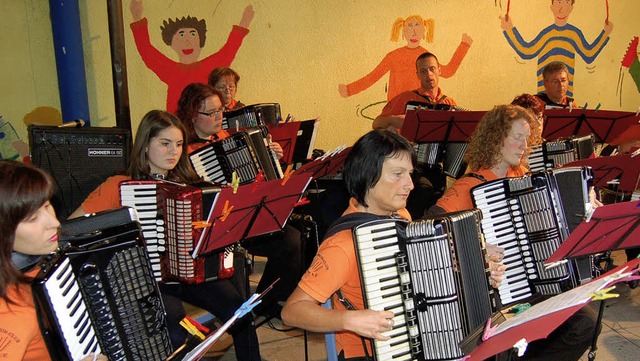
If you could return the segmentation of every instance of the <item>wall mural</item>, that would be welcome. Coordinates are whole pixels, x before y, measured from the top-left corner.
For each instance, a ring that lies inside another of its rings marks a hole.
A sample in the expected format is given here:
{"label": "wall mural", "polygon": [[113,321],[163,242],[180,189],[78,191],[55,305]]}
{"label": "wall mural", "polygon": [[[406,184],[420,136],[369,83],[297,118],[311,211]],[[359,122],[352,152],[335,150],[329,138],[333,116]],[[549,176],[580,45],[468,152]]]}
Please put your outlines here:
{"label": "wall mural", "polygon": [[501,16],[501,27],[507,41],[519,57],[526,60],[536,58],[538,62],[537,77],[537,88],[539,92],[544,90],[542,75],[542,71],[545,65],[553,61],[560,61],[566,64],[569,71],[569,83],[567,95],[572,96],[573,92],[576,52],[588,65],[594,61],[609,41],[609,35],[613,29],[613,24],[609,20],[609,7],[608,0],[606,2],[606,16],[603,29],[593,42],[589,43],[585,38],[581,30],[567,21],[573,9],[575,0],[552,0],[550,8],[555,20],[554,24],[544,28],[531,42],[524,40],[517,28],[513,23],[513,19],[509,16],[510,4],[509,0],[505,17]]}
{"label": "wall mural", "polygon": [[183,89],[189,84],[195,82],[207,83],[209,73],[216,67],[231,65],[245,37],[249,32],[248,28],[255,14],[252,5],[247,6],[238,25],[234,25],[225,44],[216,52],[199,61],[199,59],[206,40],[206,21],[192,16],[164,20],[160,29],[163,41],[167,45],[177,53],[179,61],[175,62],[157,49],[150,42],[147,19],[143,17],[143,0],[131,0],[130,9],[134,21],[130,25],[138,52],[146,66],[157,75],[159,79],[168,85],[166,110],[175,114],[178,100]]}
{"label": "wall mural", "polygon": [[[420,83],[415,70],[415,61],[419,55],[429,50],[420,45],[423,39],[428,43],[433,43],[434,25],[434,19],[424,19],[419,15],[411,15],[405,19],[399,18],[395,21],[392,27],[391,41],[398,42],[401,34],[407,45],[389,52],[371,72],[359,79],[348,84],[338,84],[338,90],[341,96],[345,98],[361,92],[369,88],[389,72],[388,88],[386,85],[387,100],[374,103],[360,109],[360,115],[368,119],[373,119],[377,114],[373,118],[362,113],[369,107],[384,103],[402,92],[420,88]],[[455,74],[473,41],[471,37],[464,33],[461,41],[448,64],[441,64],[441,77],[448,78]]]}
{"label": "wall mural", "polygon": [[622,89],[625,73],[623,70],[624,68],[630,74],[639,92],[640,92],[640,64],[639,57],[640,53],[638,53],[639,37],[635,36],[631,41],[623,57],[620,70],[616,95],[619,95],[620,99],[620,106],[622,106]]}

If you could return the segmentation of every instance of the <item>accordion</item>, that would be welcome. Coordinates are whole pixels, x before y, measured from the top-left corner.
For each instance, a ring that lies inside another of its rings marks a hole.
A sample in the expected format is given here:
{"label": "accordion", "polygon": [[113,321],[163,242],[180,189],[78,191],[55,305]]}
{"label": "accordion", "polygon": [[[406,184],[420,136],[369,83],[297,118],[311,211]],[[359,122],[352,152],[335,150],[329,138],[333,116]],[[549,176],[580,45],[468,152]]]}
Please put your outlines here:
{"label": "accordion", "polygon": [[471,189],[474,204],[482,213],[482,229],[486,242],[497,245],[505,249],[503,263],[508,267],[503,281],[498,289],[501,300],[505,305],[526,299],[536,293],[547,295],[559,294],[591,279],[591,266],[589,258],[547,269],[544,263],[583,219],[589,203],[589,180],[593,178],[590,168],[570,167],[534,173],[520,178],[506,178],[484,183]]}
{"label": "accordion", "polygon": [[354,239],[361,277],[365,308],[392,311],[395,315],[393,329],[382,334],[392,338],[387,341],[373,340],[373,357],[378,360],[457,360],[464,356],[458,344],[475,329],[485,323],[497,307],[493,291],[489,284],[488,273],[479,222],[480,213],[476,210],[445,214],[438,217],[409,223],[394,219],[384,219],[368,222],[354,228]]}
{"label": "accordion", "polygon": [[223,116],[222,129],[255,127],[260,125],[277,124],[282,119],[281,114],[280,105],[277,103],[261,103],[257,104],[249,105],[233,110],[225,112]]}
{"label": "accordion", "polygon": [[535,172],[545,170],[556,168],[560,166],[577,160],[590,158],[594,151],[594,144],[595,140],[593,134],[588,136],[565,138],[561,138],[557,140],[544,142],[540,145],[532,147],[532,151],[529,157],[529,168],[531,172]]}
{"label": "accordion", "polygon": [[165,282],[173,282],[200,283],[221,278],[230,278],[233,274],[233,245],[207,255],[194,255],[193,251],[202,234],[202,229],[194,227],[193,222],[207,221],[208,215],[207,210],[211,209],[215,197],[220,191],[219,187],[208,184],[202,188],[165,181],[125,181],[120,184],[121,205],[137,209],[139,216],[147,248],[153,267],[155,280]]}
{"label": "accordion", "polygon": [[[145,250],[138,223],[132,220],[125,224],[91,231],[77,236],[70,245],[43,261],[40,272],[33,281],[32,289],[44,340],[54,360],[77,360],[91,352],[106,354],[110,360],[154,360],[165,359],[172,351],[166,323],[164,307],[157,284],[153,278],[150,262]],[[127,207],[116,212],[130,212]],[[101,213],[91,217],[100,218]]]}
{"label": "accordion", "polygon": [[268,146],[267,141],[268,130],[265,125],[261,127],[252,128],[236,133],[225,139],[211,143],[193,152],[189,156],[195,170],[205,181],[224,184],[231,183],[234,171],[240,180],[240,184],[245,184],[253,182],[261,170],[267,180],[279,179],[283,177],[283,173],[276,155]]}

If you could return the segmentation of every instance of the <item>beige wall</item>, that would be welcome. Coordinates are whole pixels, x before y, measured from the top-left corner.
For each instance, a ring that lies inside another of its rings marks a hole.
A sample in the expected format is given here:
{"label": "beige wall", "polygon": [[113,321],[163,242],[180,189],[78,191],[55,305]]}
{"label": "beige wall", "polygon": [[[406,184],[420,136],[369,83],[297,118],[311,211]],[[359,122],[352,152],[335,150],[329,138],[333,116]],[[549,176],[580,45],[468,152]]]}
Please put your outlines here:
{"label": "beige wall", "polygon": [[[392,23],[396,18],[416,14],[435,19],[434,43],[422,45],[448,62],[464,32],[475,40],[456,75],[441,81],[441,87],[462,106],[471,109],[488,109],[496,104],[508,102],[517,94],[536,91],[536,60],[520,60],[503,37],[498,16],[504,13],[494,0],[429,0],[425,1],[343,0],[312,1],[271,0],[252,2],[256,13],[247,36],[232,66],[242,76],[237,97],[245,103],[279,102],[284,114],[290,113],[299,120],[321,117],[321,126],[316,146],[327,149],[351,142],[370,129],[371,121],[359,115],[358,109],[386,99],[384,78],[364,92],[347,98],[340,97],[336,85],[354,81],[373,69],[388,52],[407,43],[389,41]],[[22,139],[27,136],[23,120],[28,113],[40,106],[60,107],[50,22],[48,0],[0,0],[0,13],[4,14],[0,30],[0,115],[13,124]],[[603,109],[635,111],[640,105],[640,94],[627,72],[622,89],[622,107],[616,91],[622,56],[631,38],[640,34],[637,16],[640,12],[640,2],[633,0],[611,0],[610,20],[615,24],[610,42],[590,66],[580,59],[576,61],[575,93],[580,106],[588,102],[590,109],[601,103]],[[91,122],[95,126],[115,126],[112,79],[108,39],[106,1],[80,1]],[[238,23],[248,2],[199,0],[147,0],[144,14],[149,20],[152,43],[164,54],[175,58],[173,51],[161,41],[159,27],[165,18],[190,15],[206,19],[208,28],[206,44],[201,57],[214,53],[224,43],[232,25]],[[135,129],[142,115],[150,109],[164,107],[166,87],[140,60],[128,25],[131,21],[128,0],[123,0],[132,123]],[[553,21],[548,0],[512,1],[511,17],[527,41]],[[605,0],[578,0],[568,21],[583,31],[588,41],[592,41],[602,29],[605,16]],[[375,116],[380,108],[369,108],[369,114]],[[497,1],[505,7],[507,0]]]}

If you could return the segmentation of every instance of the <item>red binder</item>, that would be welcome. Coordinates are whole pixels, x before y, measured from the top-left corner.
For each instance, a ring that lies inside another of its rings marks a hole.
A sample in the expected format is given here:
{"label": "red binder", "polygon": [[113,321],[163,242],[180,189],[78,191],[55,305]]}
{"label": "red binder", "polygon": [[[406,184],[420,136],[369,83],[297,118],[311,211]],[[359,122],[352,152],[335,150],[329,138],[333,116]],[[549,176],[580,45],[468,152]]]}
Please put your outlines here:
{"label": "red binder", "polygon": [[293,209],[301,201],[302,195],[311,180],[309,175],[292,175],[288,178],[257,182],[239,186],[235,195],[232,187],[223,188],[218,196],[208,218],[208,226],[203,230],[201,238],[194,250],[193,256],[210,252],[246,238],[277,231],[283,228]]}
{"label": "red binder", "polygon": [[410,141],[416,143],[439,142],[467,142],[479,122],[487,111],[444,111],[423,110],[407,110],[401,132],[401,134]]}
{"label": "red binder", "polygon": [[544,111],[547,118],[544,124],[543,137],[547,139],[557,139],[562,137],[579,136],[594,134],[596,142],[603,143],[609,143],[631,126],[638,123],[640,118],[636,113],[620,111],[599,110],[567,109],[548,109]]}

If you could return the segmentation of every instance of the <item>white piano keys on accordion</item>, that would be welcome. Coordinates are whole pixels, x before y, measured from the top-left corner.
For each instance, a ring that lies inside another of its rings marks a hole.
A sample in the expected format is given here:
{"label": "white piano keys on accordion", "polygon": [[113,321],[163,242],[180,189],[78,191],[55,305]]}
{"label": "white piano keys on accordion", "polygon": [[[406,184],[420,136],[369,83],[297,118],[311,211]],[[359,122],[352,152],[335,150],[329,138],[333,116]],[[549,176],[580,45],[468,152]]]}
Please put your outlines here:
{"label": "white piano keys on accordion", "polygon": [[388,219],[369,222],[354,228],[354,241],[360,269],[365,307],[376,310],[388,310],[394,313],[394,329],[383,334],[393,338],[388,341],[373,341],[374,360],[456,360],[464,356],[459,344],[472,330],[485,323],[496,305],[488,283],[488,272],[485,265],[478,219],[480,213],[476,210],[449,214],[441,218],[407,223],[403,221]]}
{"label": "white piano keys on accordion", "polygon": [[165,223],[163,218],[158,215],[157,192],[157,184],[153,183],[148,184],[121,184],[120,191],[121,205],[134,208],[138,214],[143,236],[145,241],[153,272],[154,278],[158,281],[162,281],[160,253],[165,251]]}
{"label": "white piano keys on accordion", "polygon": [[94,327],[90,320],[86,305],[80,293],[80,289],[78,283],[75,278],[68,258],[65,258],[57,269],[52,273],[50,279],[43,285],[49,295],[50,304],[58,320],[59,327],[64,338],[66,348],[70,354],[72,360],[78,360],[92,352],[101,352]]}
{"label": "white piano keys on accordion", "polygon": [[387,341],[380,341],[374,340],[373,344],[375,354],[379,360],[412,360],[411,345],[407,336],[409,331],[406,327],[406,317],[404,311],[404,301],[402,295],[402,288],[396,264],[395,256],[400,250],[396,233],[395,222],[388,222],[367,227],[358,227],[356,231],[358,251],[360,258],[362,280],[365,294],[365,307],[371,309],[382,311],[390,311],[394,313],[394,329],[381,333],[392,338]]}
{"label": "white piano keys on accordion", "polygon": [[564,287],[561,283],[570,281],[571,273],[569,266],[562,266],[546,269],[543,263],[559,246],[566,236],[562,229],[564,221],[558,211],[558,203],[554,198],[559,196],[553,192],[553,176],[538,172],[530,176],[498,180],[482,184],[473,188],[472,193],[476,207],[483,212],[482,228],[487,242],[506,249],[502,263],[507,265],[507,271],[498,289],[503,304],[508,304],[526,299],[536,292],[548,295],[561,293]]}

